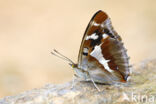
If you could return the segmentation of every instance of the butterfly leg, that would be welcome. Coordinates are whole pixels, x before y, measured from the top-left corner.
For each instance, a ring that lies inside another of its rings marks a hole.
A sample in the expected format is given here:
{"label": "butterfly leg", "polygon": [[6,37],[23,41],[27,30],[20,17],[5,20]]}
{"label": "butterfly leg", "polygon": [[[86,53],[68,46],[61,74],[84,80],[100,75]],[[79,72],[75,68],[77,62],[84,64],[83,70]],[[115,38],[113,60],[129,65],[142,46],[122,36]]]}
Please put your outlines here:
{"label": "butterfly leg", "polygon": [[100,89],[99,88],[89,73],[88,71],[88,75],[93,84],[98,91],[100,92]]}
{"label": "butterfly leg", "polygon": [[96,89],[100,92],[100,89],[99,88],[92,78],[91,79],[91,80]]}

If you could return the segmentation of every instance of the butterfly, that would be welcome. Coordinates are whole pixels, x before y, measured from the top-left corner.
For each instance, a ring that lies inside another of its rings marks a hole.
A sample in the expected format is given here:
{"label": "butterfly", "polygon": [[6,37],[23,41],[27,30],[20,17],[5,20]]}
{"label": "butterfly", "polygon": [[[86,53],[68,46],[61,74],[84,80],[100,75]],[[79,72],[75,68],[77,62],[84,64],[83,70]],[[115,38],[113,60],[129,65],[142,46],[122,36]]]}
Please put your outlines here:
{"label": "butterfly", "polygon": [[85,80],[86,81],[92,81],[96,87],[95,83],[110,84],[121,83],[125,83],[129,80],[131,72],[129,62],[129,58],[127,54],[127,51],[124,46],[121,38],[118,34],[113,28],[110,19],[106,13],[100,10],[96,12],[90,21],[87,27],[82,40],[78,56],[78,61],[76,65],[72,60],[71,60],[57,51],[55,49],[52,53],[52,54],[61,58],[65,60],[67,60],[74,70],[76,76]]}

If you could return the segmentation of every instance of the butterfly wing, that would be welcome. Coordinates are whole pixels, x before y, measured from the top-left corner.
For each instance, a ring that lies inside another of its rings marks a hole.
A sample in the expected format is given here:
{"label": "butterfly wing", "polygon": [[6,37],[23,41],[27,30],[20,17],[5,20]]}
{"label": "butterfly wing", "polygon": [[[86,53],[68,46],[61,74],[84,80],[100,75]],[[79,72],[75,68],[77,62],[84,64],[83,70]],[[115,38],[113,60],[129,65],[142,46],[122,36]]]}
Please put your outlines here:
{"label": "butterfly wing", "polygon": [[120,37],[117,33],[112,27],[110,19],[107,14],[102,11],[98,11],[92,18],[89,23],[86,30],[81,43],[78,59],[78,67],[82,69],[86,70],[91,73],[92,76],[96,82],[104,83],[106,82],[107,83],[111,80],[117,81],[120,82],[126,82],[130,74],[129,65],[129,59],[127,55],[126,50],[124,47]]}

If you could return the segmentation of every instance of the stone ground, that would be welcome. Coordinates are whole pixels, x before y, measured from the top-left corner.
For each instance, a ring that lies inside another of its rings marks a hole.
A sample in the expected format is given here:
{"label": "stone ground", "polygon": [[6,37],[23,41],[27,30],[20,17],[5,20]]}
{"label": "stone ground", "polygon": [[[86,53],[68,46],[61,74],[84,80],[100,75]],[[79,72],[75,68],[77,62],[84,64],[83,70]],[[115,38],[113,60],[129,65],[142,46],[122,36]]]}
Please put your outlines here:
{"label": "stone ground", "polygon": [[156,59],[152,59],[154,60],[147,60],[142,62],[137,65],[133,66],[133,73],[131,77],[132,77],[130,81],[127,85],[98,85],[101,91],[97,91],[91,82],[81,82],[76,80],[74,88],[72,88],[72,82],[73,81],[58,85],[48,84],[41,88],[33,89],[29,91],[26,91],[18,95],[12,96],[8,96],[4,98],[0,99],[0,104],[156,104]]}

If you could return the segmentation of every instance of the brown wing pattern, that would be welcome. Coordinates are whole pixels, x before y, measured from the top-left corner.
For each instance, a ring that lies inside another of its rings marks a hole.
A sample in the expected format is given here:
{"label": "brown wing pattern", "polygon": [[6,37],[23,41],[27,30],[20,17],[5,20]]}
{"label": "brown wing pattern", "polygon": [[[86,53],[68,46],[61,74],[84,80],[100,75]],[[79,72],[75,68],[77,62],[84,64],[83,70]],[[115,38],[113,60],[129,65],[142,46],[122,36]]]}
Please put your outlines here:
{"label": "brown wing pattern", "polygon": [[124,47],[120,37],[112,27],[110,19],[107,14],[102,11],[98,11],[92,18],[88,25],[84,35],[82,41],[80,48],[78,59],[78,67],[79,67],[85,70],[102,70],[105,74],[105,76],[109,75],[110,76],[117,76],[114,78],[118,78],[119,81],[126,81],[128,76],[130,75],[129,66],[129,59],[127,55],[126,50]]}

